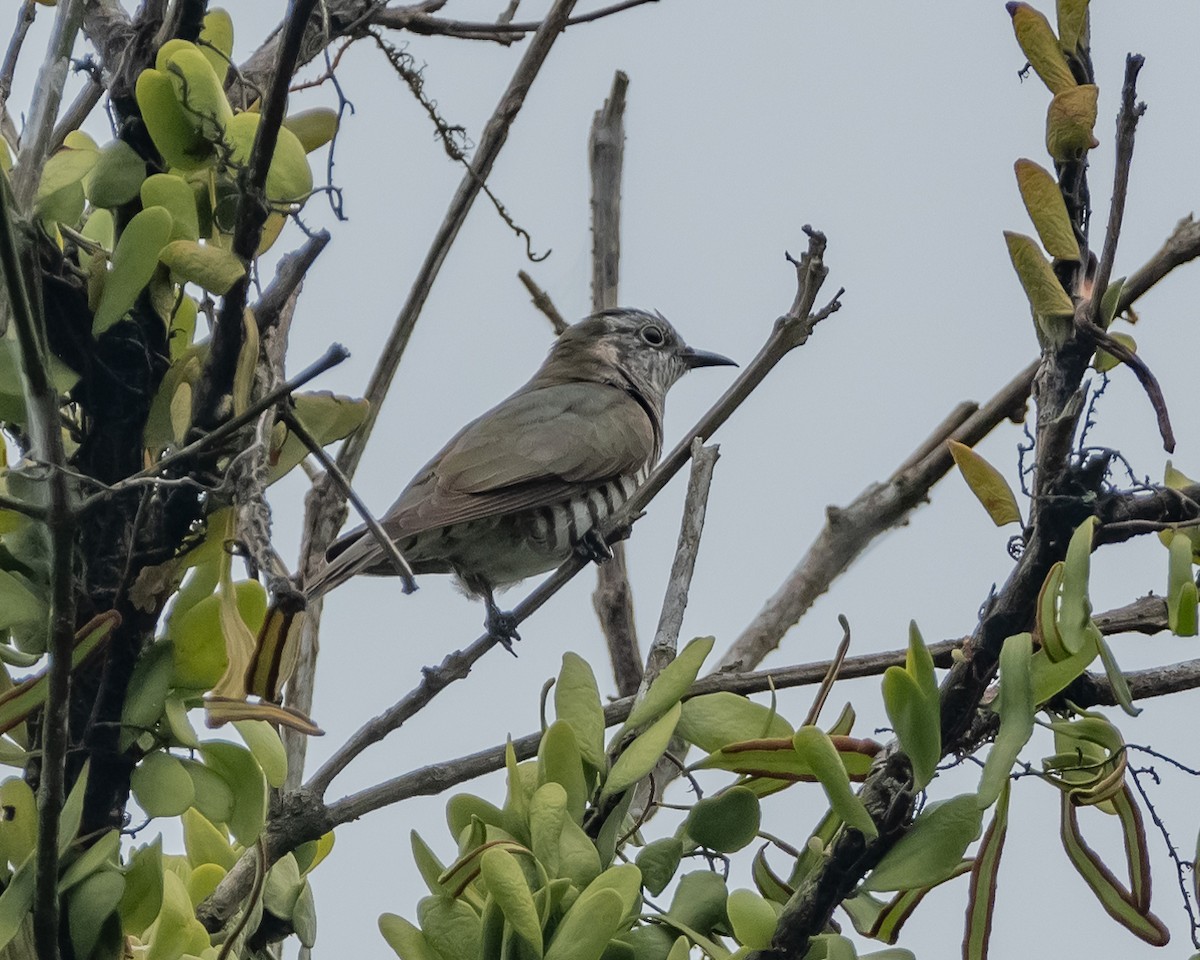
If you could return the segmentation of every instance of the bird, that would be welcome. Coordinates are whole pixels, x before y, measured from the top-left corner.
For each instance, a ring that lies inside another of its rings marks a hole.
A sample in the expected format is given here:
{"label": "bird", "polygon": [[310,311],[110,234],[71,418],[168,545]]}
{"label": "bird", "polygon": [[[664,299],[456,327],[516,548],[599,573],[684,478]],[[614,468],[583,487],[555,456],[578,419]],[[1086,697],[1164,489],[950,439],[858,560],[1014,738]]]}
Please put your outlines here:
{"label": "bird", "polygon": [[[603,310],[567,327],[555,340],[540,368],[524,386],[461,429],[410,481],[379,522],[416,574],[451,573],[468,594],[482,599],[487,609],[486,629],[511,650],[516,625],[496,606],[495,591],[558,566],[575,551],[598,561],[611,554],[596,532],[645,479],[662,452],[665,396],[673,384],[693,368],[737,364],[723,355],[690,347],[660,313],[628,308]],[[364,525],[338,538],[326,552],[327,563],[304,588],[306,599],[316,599],[356,575],[396,575],[389,555]]]}

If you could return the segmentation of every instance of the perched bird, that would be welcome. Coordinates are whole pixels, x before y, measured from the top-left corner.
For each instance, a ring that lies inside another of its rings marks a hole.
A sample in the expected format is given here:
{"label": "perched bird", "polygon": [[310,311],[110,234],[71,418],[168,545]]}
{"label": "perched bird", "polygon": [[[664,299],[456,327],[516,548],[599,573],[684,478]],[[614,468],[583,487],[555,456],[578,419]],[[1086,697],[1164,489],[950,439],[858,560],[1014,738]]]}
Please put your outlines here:
{"label": "perched bird", "polygon": [[[450,573],[488,606],[488,629],[502,639],[516,636],[494,602],[493,590],[556,567],[578,548],[599,559],[607,548],[593,530],[626,501],[662,453],[664,400],[669,389],[685,372],[698,367],[735,364],[722,355],[690,348],[663,316],[633,309],[610,309],[568,327],[555,341],[544,363],[530,381],[505,400],[464,427],[414,477],[379,522],[416,573]],[[321,595],[356,574],[395,575],[395,567],[366,527],[357,527],[337,540],[327,552],[328,563],[304,590],[310,599]]]}

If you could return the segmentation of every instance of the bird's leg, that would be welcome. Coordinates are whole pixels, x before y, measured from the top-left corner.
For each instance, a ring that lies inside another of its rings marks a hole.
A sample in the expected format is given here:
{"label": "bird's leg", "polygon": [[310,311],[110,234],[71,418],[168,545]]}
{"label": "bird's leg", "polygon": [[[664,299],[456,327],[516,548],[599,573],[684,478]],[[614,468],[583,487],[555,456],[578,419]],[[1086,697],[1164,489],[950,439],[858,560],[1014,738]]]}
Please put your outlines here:
{"label": "bird's leg", "polygon": [[500,610],[494,599],[493,592],[489,586],[483,594],[487,612],[485,619],[485,629],[494,638],[511,654],[517,656],[512,643],[521,639],[517,630],[517,621],[512,612]]}
{"label": "bird's leg", "polygon": [[575,551],[585,560],[599,564],[612,559],[613,553],[607,542],[594,526],[586,531],[575,544]]}

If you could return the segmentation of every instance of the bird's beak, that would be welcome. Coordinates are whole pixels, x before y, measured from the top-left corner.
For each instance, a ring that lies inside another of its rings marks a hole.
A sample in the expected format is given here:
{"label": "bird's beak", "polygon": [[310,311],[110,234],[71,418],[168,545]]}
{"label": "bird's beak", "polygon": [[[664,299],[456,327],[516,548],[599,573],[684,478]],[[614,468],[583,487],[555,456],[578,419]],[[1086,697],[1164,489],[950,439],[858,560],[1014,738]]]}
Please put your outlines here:
{"label": "bird's beak", "polygon": [[689,346],[683,349],[681,356],[685,365],[689,370],[701,367],[728,365],[737,366],[736,362],[723,355],[713,352],[695,349]]}

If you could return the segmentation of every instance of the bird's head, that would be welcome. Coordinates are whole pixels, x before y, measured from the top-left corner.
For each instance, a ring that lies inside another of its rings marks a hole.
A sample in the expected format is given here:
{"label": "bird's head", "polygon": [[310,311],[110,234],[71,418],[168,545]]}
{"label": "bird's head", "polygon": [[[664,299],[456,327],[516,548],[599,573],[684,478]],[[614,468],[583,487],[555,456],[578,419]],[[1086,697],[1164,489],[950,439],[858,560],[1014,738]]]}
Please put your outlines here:
{"label": "bird's head", "polygon": [[549,375],[555,379],[597,380],[631,387],[660,409],[668,389],[688,371],[699,367],[736,364],[726,356],[689,347],[673,327],[661,314],[628,308],[619,308],[600,312],[570,326],[559,336],[539,376]]}

